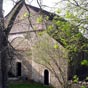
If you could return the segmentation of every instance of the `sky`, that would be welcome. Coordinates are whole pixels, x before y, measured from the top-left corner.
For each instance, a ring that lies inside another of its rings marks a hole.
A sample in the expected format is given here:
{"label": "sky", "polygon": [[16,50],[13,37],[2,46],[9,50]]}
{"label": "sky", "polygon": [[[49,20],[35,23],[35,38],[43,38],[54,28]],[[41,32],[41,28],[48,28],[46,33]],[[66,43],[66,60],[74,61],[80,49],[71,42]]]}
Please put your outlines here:
{"label": "sky", "polygon": [[[4,13],[5,15],[13,8],[14,4],[11,0],[4,0],[3,9],[5,12]],[[43,4],[51,7],[52,5],[53,7],[56,0],[43,0]],[[38,7],[37,0],[32,0],[34,1],[30,0],[26,0],[28,4],[30,4],[34,6]],[[16,1],[17,0],[15,0],[15,1]],[[31,3],[31,1],[32,1],[32,2]],[[47,1],[47,2],[46,3],[46,1]]]}
{"label": "sky", "polygon": [[[61,1],[59,0],[41,0],[44,6],[45,5],[50,6],[43,9],[47,10],[50,11],[50,10],[54,11],[56,9],[54,8],[58,8],[57,7],[55,3],[58,1]],[[12,1],[12,0],[4,0],[3,8],[4,12],[4,15],[8,14],[12,8],[13,8],[14,4]],[[38,7],[37,0],[26,0],[27,4],[28,4]],[[63,3],[61,6],[61,4],[58,6],[63,7]],[[18,0],[13,0],[15,1],[16,1]],[[32,1],[32,2],[31,3],[31,1]],[[50,8],[49,9],[49,7],[50,7]]]}

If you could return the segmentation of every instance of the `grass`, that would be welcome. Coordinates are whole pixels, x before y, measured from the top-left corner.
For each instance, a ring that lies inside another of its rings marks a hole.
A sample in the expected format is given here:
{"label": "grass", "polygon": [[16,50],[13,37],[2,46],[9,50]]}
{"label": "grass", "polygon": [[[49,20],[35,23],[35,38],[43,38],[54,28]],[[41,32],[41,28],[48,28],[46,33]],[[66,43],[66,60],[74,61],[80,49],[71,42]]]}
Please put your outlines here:
{"label": "grass", "polygon": [[10,83],[9,86],[9,88],[51,88],[53,87],[42,85],[44,84],[36,83]]}

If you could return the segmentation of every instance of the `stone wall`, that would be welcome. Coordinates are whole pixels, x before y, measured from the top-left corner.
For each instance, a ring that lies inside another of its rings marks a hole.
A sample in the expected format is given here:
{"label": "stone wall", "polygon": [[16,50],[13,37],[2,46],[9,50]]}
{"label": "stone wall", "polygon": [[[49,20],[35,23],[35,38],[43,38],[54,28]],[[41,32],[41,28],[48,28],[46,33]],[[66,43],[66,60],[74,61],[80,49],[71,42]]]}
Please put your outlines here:
{"label": "stone wall", "polygon": [[[53,85],[58,88],[58,87],[62,87],[61,86],[60,80],[62,83],[67,82],[67,51],[57,42],[46,33],[42,34],[44,35],[38,36],[38,37],[37,41],[33,47],[32,52],[33,52],[32,56],[33,54],[32,62],[32,66],[34,67],[32,70],[32,74],[33,72],[32,77],[33,79],[38,82],[43,82],[44,84],[44,71],[46,68],[49,72],[49,82],[52,86]],[[35,75],[38,74],[34,72],[34,68],[35,68],[39,74],[40,75]],[[56,50],[54,47],[56,44],[58,47]]]}
{"label": "stone wall", "polygon": [[69,84],[68,88],[88,88],[88,82],[83,81],[85,82],[81,81],[80,81],[76,83],[75,83],[71,81],[69,81],[68,84]]}
{"label": "stone wall", "polygon": [[17,76],[17,63],[20,62],[21,64],[21,75],[22,77],[26,77],[30,79],[31,79],[32,73],[32,54],[29,42],[23,38],[19,37],[21,38],[16,38],[12,41],[14,42],[11,42],[12,46],[16,49],[14,51],[13,49],[13,54],[12,59],[9,60],[9,70],[11,70],[14,75]]}

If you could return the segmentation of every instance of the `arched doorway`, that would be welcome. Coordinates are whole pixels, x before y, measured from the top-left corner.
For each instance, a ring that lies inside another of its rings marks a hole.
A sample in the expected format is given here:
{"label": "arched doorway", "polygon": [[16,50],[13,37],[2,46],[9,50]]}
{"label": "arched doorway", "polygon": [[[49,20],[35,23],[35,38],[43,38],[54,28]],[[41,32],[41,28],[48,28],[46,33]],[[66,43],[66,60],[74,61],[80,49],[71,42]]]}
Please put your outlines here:
{"label": "arched doorway", "polygon": [[46,68],[44,71],[44,83],[45,85],[49,85],[49,72]]}
{"label": "arched doorway", "polygon": [[21,76],[21,62],[17,62],[16,64],[17,72],[17,76]]}

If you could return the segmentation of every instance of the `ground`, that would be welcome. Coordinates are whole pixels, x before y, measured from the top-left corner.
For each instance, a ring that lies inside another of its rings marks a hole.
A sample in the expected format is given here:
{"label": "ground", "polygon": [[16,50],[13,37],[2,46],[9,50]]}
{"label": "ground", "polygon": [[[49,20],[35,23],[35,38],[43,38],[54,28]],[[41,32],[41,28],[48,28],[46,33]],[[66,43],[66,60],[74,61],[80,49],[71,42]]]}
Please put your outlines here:
{"label": "ground", "polygon": [[33,81],[25,81],[19,80],[17,81],[10,81],[9,84],[9,88],[52,88],[54,87],[44,85],[40,83],[37,83]]}

